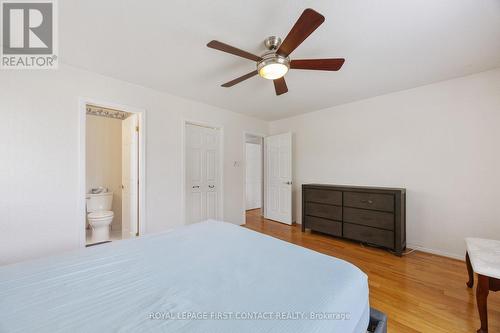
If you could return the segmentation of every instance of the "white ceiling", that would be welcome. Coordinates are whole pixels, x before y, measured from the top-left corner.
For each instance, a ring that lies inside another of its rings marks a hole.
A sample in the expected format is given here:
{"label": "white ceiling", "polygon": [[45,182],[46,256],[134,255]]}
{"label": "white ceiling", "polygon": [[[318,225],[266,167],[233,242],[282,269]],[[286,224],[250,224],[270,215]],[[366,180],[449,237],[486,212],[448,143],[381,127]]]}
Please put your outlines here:
{"label": "white ceiling", "polygon": [[[201,1],[143,0],[59,0],[60,40],[60,53],[62,62],[113,77],[266,120],[273,120],[387,93],[500,67],[500,1],[496,0],[341,0],[312,1],[268,0],[205,0]],[[277,35],[284,38],[303,10],[309,6],[324,15],[327,19],[309,38],[292,53],[291,58],[345,57],[347,61],[340,72],[329,72],[292,70],[286,76],[289,92],[275,97],[273,83],[257,76],[230,88],[221,88],[221,84],[256,69],[254,62],[207,48],[205,44],[213,38],[259,55],[264,51],[262,41],[266,36]]]}

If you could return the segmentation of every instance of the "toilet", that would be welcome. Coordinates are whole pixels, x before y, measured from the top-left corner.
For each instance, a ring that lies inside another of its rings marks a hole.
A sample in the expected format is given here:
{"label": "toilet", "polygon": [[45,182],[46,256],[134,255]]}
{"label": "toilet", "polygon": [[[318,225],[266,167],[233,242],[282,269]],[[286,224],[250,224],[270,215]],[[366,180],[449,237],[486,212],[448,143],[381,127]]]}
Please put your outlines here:
{"label": "toilet", "polygon": [[87,219],[92,230],[91,237],[91,242],[94,243],[109,241],[110,233],[110,226],[113,220],[114,214],[111,208],[112,208],[113,192],[102,192],[104,193],[92,194],[87,194],[86,207],[87,205]]}

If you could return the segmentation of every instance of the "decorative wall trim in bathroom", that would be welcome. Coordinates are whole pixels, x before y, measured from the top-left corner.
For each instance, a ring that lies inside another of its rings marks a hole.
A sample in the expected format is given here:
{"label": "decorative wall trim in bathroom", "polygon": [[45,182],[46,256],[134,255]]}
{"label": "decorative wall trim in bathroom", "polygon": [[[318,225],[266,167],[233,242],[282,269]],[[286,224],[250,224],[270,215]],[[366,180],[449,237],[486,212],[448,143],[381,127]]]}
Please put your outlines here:
{"label": "decorative wall trim in bathroom", "polygon": [[122,120],[126,119],[130,114],[122,111],[105,108],[99,107],[92,105],[87,105],[86,108],[86,114],[89,115],[99,116],[104,117],[117,119]]}

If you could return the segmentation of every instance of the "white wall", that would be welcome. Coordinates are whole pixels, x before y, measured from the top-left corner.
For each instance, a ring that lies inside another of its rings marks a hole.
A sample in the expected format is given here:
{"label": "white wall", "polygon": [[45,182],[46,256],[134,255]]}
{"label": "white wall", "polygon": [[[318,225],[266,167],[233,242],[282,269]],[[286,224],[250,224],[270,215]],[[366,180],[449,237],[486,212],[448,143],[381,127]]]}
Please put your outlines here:
{"label": "white wall", "polygon": [[91,115],[86,115],[86,192],[89,194],[91,189],[101,186],[107,187],[113,194],[113,204],[112,208],[114,215],[112,225],[112,230],[121,230],[122,202],[122,133],[122,120]]}
{"label": "white wall", "polygon": [[182,137],[183,119],[212,123],[224,127],[224,185],[224,220],[238,224],[244,223],[244,195],[245,169],[240,162],[244,160],[243,137],[245,131],[261,133],[267,133],[267,123],[218,108],[190,101],[153,90],[63,65],[57,71],[2,71],[0,78],[0,137],[0,265],[79,247],[79,234],[84,222],[79,220],[79,204],[83,199],[79,193],[79,98],[83,96],[98,100],[146,109],[146,157],[147,233],[155,233],[181,224],[182,208]]}
{"label": "white wall", "polygon": [[271,134],[294,131],[294,191],[296,216],[301,217],[300,184],[313,182],[341,184],[407,187],[407,234],[409,246],[424,248],[439,253],[462,258],[464,253],[464,237],[471,236],[500,239],[500,120],[500,69],[360,101],[270,123]]}
{"label": "white wall", "polygon": [[[500,186],[500,92],[500,69],[353,103],[270,123],[272,133],[294,131],[294,175],[296,212],[300,212],[299,184],[311,182],[390,186],[405,186],[408,190],[408,239],[410,244],[457,256],[463,256],[463,236],[476,236],[500,239],[500,206],[497,202],[497,190]],[[266,122],[85,71],[62,65],[58,71],[2,71],[0,78],[0,248],[0,265],[77,248],[82,224],[79,220],[79,160],[79,97],[84,97],[146,109],[147,217],[147,233],[155,233],[180,224],[182,213],[182,119],[188,119],[224,127],[224,216],[225,220],[239,224],[244,222],[244,208],[245,169],[243,164],[234,162],[244,160],[243,132],[267,133],[269,126]]]}

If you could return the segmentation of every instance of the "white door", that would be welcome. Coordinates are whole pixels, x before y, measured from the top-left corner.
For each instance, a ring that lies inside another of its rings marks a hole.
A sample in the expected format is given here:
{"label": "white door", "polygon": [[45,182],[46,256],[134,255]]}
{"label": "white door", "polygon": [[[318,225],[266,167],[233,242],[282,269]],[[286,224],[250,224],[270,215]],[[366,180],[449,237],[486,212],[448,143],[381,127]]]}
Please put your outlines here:
{"label": "white door", "polygon": [[138,229],[138,171],[139,158],[138,149],[139,145],[138,134],[138,115],[132,114],[122,122],[122,238],[136,237]]}
{"label": "white door", "polygon": [[265,138],[265,169],[266,175],[265,190],[266,195],[265,218],[289,224],[292,224],[292,136],[290,132],[283,134],[271,136]]}
{"label": "white door", "polygon": [[261,208],[262,202],[262,154],[261,145],[252,143],[246,143],[246,210]]}
{"label": "white door", "polygon": [[211,219],[220,219],[219,206],[220,195],[219,168],[219,153],[220,132],[218,129],[199,126],[190,124],[186,124],[186,198],[186,223],[189,224]]}

